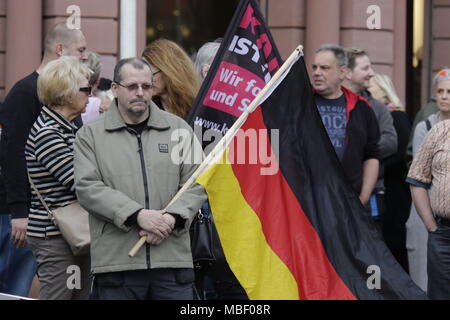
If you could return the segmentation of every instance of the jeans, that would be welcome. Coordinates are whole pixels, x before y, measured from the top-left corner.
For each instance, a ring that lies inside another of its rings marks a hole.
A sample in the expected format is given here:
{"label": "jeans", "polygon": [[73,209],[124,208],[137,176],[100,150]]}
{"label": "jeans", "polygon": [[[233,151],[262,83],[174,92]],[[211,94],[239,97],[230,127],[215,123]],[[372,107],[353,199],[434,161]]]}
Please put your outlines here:
{"label": "jeans", "polygon": [[10,239],[11,233],[11,218],[9,214],[0,214],[0,292],[3,293],[21,296],[28,296],[31,285],[36,272],[36,260],[29,246],[27,245],[21,248],[16,248]]}
{"label": "jeans", "polygon": [[428,239],[428,260],[427,264],[428,280],[428,294],[431,300],[450,300],[450,225],[444,225],[439,222],[439,218],[437,218],[438,229],[433,232],[429,232]]}

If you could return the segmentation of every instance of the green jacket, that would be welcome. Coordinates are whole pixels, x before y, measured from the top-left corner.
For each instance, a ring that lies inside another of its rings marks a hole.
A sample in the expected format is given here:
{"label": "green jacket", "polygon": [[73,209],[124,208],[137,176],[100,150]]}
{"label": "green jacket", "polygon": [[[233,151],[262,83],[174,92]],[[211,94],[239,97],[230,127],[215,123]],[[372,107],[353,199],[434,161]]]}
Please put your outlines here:
{"label": "green jacket", "polygon": [[128,226],[125,223],[129,217],[142,208],[159,210],[164,208],[196,169],[203,156],[201,147],[188,124],[180,118],[159,109],[154,103],[150,104],[150,116],[147,125],[141,136],[126,127],[115,103],[106,113],[83,126],[77,133],[74,149],[75,183],[76,193],[81,205],[90,213],[91,253],[91,266],[93,273],[99,273],[156,268],[193,268],[190,244],[189,227],[196,213],[206,199],[204,189],[196,183],[166,211],[184,218],[184,226],[175,230],[158,246],[146,245],[133,257],[127,256],[130,250],[139,239],[138,233],[140,229],[137,225]]}

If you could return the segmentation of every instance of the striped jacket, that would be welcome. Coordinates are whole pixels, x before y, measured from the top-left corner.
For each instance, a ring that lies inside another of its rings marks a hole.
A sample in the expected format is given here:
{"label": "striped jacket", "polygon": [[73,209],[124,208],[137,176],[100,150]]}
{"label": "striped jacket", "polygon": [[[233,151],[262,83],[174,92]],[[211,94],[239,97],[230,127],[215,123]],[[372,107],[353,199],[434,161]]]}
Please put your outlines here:
{"label": "striped jacket", "polygon": [[[77,199],[74,191],[73,158],[73,143],[75,139],[76,127],[73,123],[69,122],[61,115],[55,111],[43,106],[42,111],[31,129],[27,142],[25,152],[28,170],[29,175],[41,195],[51,210],[65,206]],[[33,190],[32,189],[31,204],[27,234],[28,236],[39,237],[44,237],[57,235],[61,234],[58,228],[51,220],[46,210]]]}

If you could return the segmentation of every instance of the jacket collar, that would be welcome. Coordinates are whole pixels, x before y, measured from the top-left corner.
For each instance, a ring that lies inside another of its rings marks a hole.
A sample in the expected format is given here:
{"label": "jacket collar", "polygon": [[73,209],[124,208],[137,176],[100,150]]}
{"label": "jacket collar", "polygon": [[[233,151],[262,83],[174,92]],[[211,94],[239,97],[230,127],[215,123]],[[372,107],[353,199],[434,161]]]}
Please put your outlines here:
{"label": "jacket collar", "polygon": [[[117,99],[114,99],[111,106],[105,114],[105,129],[108,131],[113,131],[122,129],[127,128],[127,124],[124,121],[118,109],[117,103]],[[155,129],[160,131],[169,129],[170,125],[163,115],[164,111],[160,110],[156,104],[151,101],[149,106],[150,108],[150,116],[147,123],[147,128]]]}
{"label": "jacket collar", "polygon": [[349,120],[350,116],[350,112],[356,107],[357,103],[357,102],[361,100],[365,102],[370,106],[370,103],[364,98],[343,86],[341,86],[341,90],[345,93],[344,94],[346,101],[347,108],[346,112],[347,120]]}
{"label": "jacket collar", "polygon": [[[349,120],[350,114],[351,111],[355,108],[357,103],[360,98],[365,101],[370,105],[365,99],[359,96],[350,90],[346,88],[343,86],[341,86],[341,91],[342,89],[346,102],[346,119]],[[313,93],[317,95],[317,92],[313,87]]]}
{"label": "jacket collar", "polygon": [[46,106],[43,106],[42,110],[45,114],[47,116],[53,120],[66,131],[73,132],[73,131],[78,129],[74,124],[70,122],[66,119],[59,113]]}
{"label": "jacket collar", "polygon": [[358,94],[363,98],[362,100],[366,102],[371,106],[371,102],[370,101],[376,100],[368,90],[364,90]]}

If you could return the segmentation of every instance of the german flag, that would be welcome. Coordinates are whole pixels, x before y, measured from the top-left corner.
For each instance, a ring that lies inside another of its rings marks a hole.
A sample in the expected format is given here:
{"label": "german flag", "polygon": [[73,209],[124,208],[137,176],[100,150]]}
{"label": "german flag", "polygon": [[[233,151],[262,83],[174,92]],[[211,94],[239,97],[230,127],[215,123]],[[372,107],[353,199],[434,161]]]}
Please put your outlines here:
{"label": "german flag", "polygon": [[326,133],[314,102],[303,58],[299,58],[288,75],[266,101],[250,115],[218,163],[211,166],[197,181],[206,188],[221,243],[229,266],[251,299],[333,299],[342,300],[365,299],[426,299],[426,294],[416,286],[390,253],[345,177],[342,168]]}

